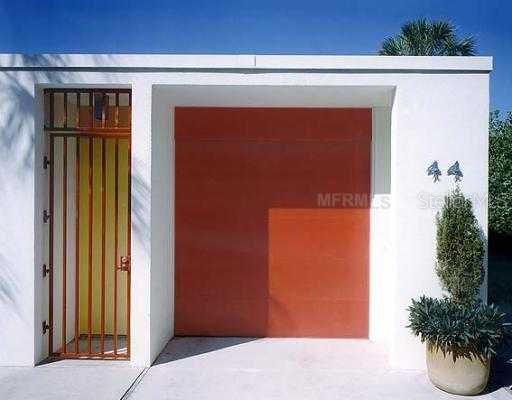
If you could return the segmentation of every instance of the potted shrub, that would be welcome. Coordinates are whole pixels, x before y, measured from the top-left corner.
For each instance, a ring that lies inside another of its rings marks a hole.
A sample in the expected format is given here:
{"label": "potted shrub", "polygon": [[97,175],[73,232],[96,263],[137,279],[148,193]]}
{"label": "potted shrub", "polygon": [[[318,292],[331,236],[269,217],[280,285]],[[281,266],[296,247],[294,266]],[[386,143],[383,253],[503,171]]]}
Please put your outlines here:
{"label": "potted shrub", "polygon": [[490,360],[507,334],[505,325],[503,321],[504,316],[495,306],[478,303],[468,305],[455,303],[449,298],[437,299],[422,297],[417,301],[413,300],[413,304],[410,308],[410,327],[413,332],[420,337],[422,342],[426,342],[426,352],[427,368],[429,379],[436,387],[451,393],[465,395],[473,395],[482,392],[487,385],[490,371]]}
{"label": "potted shrub", "polygon": [[409,327],[426,345],[427,370],[430,381],[438,388],[454,394],[473,395],[482,392],[487,385],[490,371],[490,362],[501,342],[508,337],[508,324],[504,323],[504,316],[495,306],[483,304],[479,299],[478,295],[484,276],[483,264],[484,244],[477,221],[473,213],[471,200],[465,198],[458,188],[446,197],[443,207],[437,217],[437,255],[436,272],[447,295],[444,299],[429,298],[424,296],[417,300],[413,300],[409,310]]}

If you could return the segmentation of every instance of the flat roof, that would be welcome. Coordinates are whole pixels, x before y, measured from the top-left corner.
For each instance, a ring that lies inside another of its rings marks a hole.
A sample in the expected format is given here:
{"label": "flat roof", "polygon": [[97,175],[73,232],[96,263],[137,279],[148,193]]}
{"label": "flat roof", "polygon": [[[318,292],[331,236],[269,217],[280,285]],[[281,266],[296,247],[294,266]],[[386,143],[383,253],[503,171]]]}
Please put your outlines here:
{"label": "flat roof", "polygon": [[483,56],[469,57],[460,57],[386,56],[302,55],[237,55],[175,54],[39,54],[35,55],[15,54],[0,54],[0,69],[4,70],[29,69],[70,69],[99,70],[103,69],[128,70],[248,70],[277,70],[328,71],[379,72],[485,72],[490,72],[494,66],[492,57]]}

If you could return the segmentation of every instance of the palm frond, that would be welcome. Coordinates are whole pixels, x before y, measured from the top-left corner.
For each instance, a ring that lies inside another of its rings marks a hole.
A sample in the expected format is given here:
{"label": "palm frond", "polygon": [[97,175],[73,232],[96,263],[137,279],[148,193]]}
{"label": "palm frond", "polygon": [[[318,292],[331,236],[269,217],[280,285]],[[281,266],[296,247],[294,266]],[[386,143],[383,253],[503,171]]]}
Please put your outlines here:
{"label": "palm frond", "polygon": [[394,38],[390,37],[383,42],[381,50],[379,50],[379,55],[384,55],[397,56],[406,55],[406,45],[401,37]]}
{"label": "palm frond", "polygon": [[470,36],[459,41],[456,47],[456,53],[458,53],[454,55],[461,56],[474,56],[476,53],[476,42],[473,36]]}
{"label": "palm frond", "polygon": [[444,21],[430,21],[424,18],[420,19],[406,22],[401,28],[400,33],[393,37],[389,37],[385,39],[378,53],[381,55],[400,56],[467,56],[476,54],[476,42],[472,36],[457,40],[456,29],[450,22]]}

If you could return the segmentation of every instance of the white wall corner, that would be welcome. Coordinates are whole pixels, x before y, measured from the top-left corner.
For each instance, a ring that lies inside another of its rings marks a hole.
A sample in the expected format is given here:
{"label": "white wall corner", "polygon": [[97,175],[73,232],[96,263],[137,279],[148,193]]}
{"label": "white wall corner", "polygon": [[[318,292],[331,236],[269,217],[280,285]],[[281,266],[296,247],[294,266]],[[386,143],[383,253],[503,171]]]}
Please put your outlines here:
{"label": "white wall corner", "polygon": [[175,245],[172,241],[174,212],[173,207],[174,192],[173,173],[174,167],[172,142],[171,137],[171,110],[167,103],[160,100],[158,89],[153,86],[152,95],[152,155],[151,192],[151,229],[152,235],[151,252],[152,256],[151,275],[151,359],[154,360],[172,337],[173,327],[173,314],[172,310],[174,281],[172,249]]}
{"label": "white wall corner", "polygon": [[379,343],[388,344],[391,322],[390,304],[392,275],[391,264],[391,245],[392,237],[390,229],[391,217],[391,107],[373,107],[372,112],[372,136],[370,226],[370,282],[369,339]]}
{"label": "white wall corner", "polygon": [[131,364],[141,366],[150,366],[152,361],[150,348],[151,340],[151,270],[152,266],[151,241],[151,197],[152,193],[151,178],[151,151],[152,147],[151,138],[151,84],[142,80],[132,84],[132,157],[131,172],[132,176],[131,185],[132,234],[131,265]]}

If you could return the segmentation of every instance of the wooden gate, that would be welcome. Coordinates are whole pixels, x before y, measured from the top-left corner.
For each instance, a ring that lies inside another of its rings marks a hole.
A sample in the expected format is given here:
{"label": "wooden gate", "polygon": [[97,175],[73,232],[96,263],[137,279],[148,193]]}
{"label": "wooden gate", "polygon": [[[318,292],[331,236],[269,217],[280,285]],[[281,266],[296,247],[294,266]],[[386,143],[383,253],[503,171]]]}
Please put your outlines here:
{"label": "wooden gate", "polygon": [[42,218],[48,226],[48,246],[47,263],[43,267],[43,275],[49,279],[49,309],[48,322],[43,322],[43,332],[49,331],[49,356],[63,358],[92,358],[127,359],[130,355],[130,284],[131,206],[130,202],[131,128],[131,91],[127,89],[49,89],[44,91],[44,127],[49,150],[44,159],[44,168],[49,170],[49,205]]}

